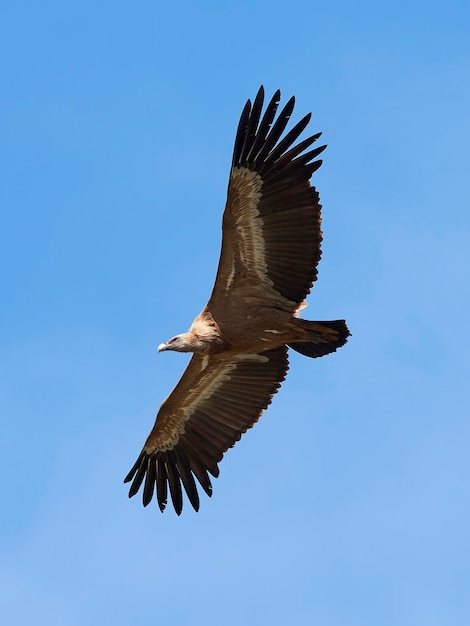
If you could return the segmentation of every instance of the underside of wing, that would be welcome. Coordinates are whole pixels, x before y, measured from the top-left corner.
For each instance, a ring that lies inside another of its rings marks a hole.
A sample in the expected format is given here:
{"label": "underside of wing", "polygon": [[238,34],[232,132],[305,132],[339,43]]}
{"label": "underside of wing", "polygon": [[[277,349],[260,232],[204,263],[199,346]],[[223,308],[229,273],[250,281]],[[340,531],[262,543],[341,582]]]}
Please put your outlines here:
{"label": "underside of wing", "polygon": [[219,472],[218,465],[225,451],[236,443],[246,431],[257,421],[284,379],[288,369],[287,346],[283,347],[257,354],[245,354],[229,355],[225,358],[196,354],[192,358],[179,383],[161,407],[154,426],[139,457],[124,481],[132,483],[129,493],[130,497],[136,494],[144,482],[143,499],[144,506],[148,505],[155,494],[160,509],[164,511],[169,491],[176,513],[180,515],[183,504],[183,488],[196,512],[199,507],[199,497],[196,485],[196,479],[208,496],[213,493],[209,474],[217,478]]}
{"label": "underside of wing", "polygon": [[215,286],[211,298],[211,309],[226,297],[230,297],[240,291],[240,286],[257,288],[269,298],[277,295],[293,304],[285,306],[294,311],[307,295],[317,274],[317,265],[321,255],[321,207],[318,194],[308,181],[321,164],[321,160],[315,160],[326,146],[307,151],[321,133],[309,137],[299,142],[296,141],[309,123],[311,115],[307,115],[283,136],[294,107],[293,97],[276,117],[281,92],[276,92],[261,116],[265,92],[261,87],[252,105],[249,100],[242,113],[236,136],[226,207],[224,212],[222,249]]}

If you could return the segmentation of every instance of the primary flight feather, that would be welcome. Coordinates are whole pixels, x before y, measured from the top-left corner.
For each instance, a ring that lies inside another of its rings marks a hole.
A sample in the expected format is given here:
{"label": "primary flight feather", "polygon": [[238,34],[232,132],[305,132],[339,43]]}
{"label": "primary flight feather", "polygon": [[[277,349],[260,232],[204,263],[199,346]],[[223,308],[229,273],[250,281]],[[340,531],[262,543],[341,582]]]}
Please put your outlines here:
{"label": "primary flight feather", "polygon": [[164,511],[169,493],[177,515],[182,511],[184,490],[194,510],[200,509],[196,480],[208,496],[212,494],[210,475],[217,478],[222,457],[261,416],[284,379],[288,369],[288,347],[308,357],[318,357],[331,353],[346,343],[349,332],[344,320],[312,322],[297,317],[316,277],[322,237],[319,195],[308,181],[323,161],[316,159],[326,146],[306,151],[319,137],[320,133],[295,143],[310,121],[309,113],[281,138],[293,111],[295,99],[291,98],[276,118],[281,92],[276,92],[262,115],[265,90],[261,86],[253,103],[249,99],[243,110],[237,130],[223,221],[222,249],[214,287],[208,304],[196,318],[188,332],[176,336],[158,346],[158,351],[193,352],[193,356],[181,379],[159,410],[154,426],[137,460],[124,482],[132,482],[128,496],[134,496],[143,484],[143,505],[148,505],[155,494],[160,510]]}

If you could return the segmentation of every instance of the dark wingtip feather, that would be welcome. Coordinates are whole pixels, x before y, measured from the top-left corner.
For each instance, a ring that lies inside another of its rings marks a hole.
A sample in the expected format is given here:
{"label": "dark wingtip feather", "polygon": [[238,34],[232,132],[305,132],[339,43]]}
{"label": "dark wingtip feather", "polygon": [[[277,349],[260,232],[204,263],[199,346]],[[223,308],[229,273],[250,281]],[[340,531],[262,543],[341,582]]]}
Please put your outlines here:
{"label": "dark wingtip feather", "polygon": [[141,463],[137,471],[129,490],[129,498],[133,497],[139,490],[144,478],[146,474],[146,464],[145,459],[142,459]]}
{"label": "dark wingtip feather", "polygon": [[212,485],[208,475],[206,467],[203,464],[199,454],[192,444],[185,438],[181,438],[181,445],[190,460],[190,467],[191,471],[194,475],[207,495],[210,497],[212,496]]}
{"label": "dark wingtip feather", "polygon": [[241,114],[235,138],[235,142],[233,154],[232,166],[234,166],[238,163],[240,159],[240,155],[244,144],[248,126],[250,113],[251,109],[251,101],[252,100],[248,99]]}
{"label": "dark wingtip feather", "polygon": [[149,457],[147,463],[147,468],[144,486],[143,495],[143,503],[144,507],[150,503],[152,499],[155,487],[156,479],[156,459]]}
{"label": "dark wingtip feather", "polygon": [[257,154],[253,150],[252,155],[253,163],[257,169],[262,162],[263,163],[280,138],[288,123],[293,111],[295,103],[295,97],[292,96],[281,111],[278,116],[260,149]]}
{"label": "dark wingtip feather", "polygon": [[180,515],[182,511],[183,504],[181,484],[176,465],[176,460],[174,450],[167,452],[167,459],[166,466],[168,482],[173,506],[177,514]]}
{"label": "dark wingtip feather", "polygon": [[143,458],[144,458],[145,453],[142,449],[142,451],[131,469],[124,479],[123,483],[127,483],[131,481],[141,464]]}
{"label": "dark wingtip feather", "polygon": [[125,483],[132,481],[129,491],[129,498],[135,496],[143,484],[142,502],[146,508],[155,495],[159,508],[163,512],[167,505],[169,491],[174,508],[177,514],[181,514],[183,506],[183,489],[195,511],[199,510],[200,503],[198,491],[195,480],[197,479],[205,493],[210,497],[212,493],[212,487],[208,472],[215,476],[219,474],[217,463],[204,458],[204,454],[187,441],[182,438],[179,447],[169,451],[163,451],[153,454],[149,454],[143,450],[124,480]]}
{"label": "dark wingtip feather", "polygon": [[327,146],[326,145],[322,145],[317,148],[306,153],[300,156],[296,159],[295,160],[296,163],[302,163],[307,164],[317,157],[318,156],[325,150]]}
{"label": "dark wingtip feather", "polygon": [[267,157],[265,161],[265,167],[269,167],[273,163],[277,162],[281,157],[292,145],[297,139],[306,127],[311,119],[311,112],[303,117],[285,136],[273,149]]}
{"label": "dark wingtip feather", "polygon": [[264,89],[262,86],[258,92],[253,103],[247,123],[245,128],[243,145],[240,150],[238,161],[242,163],[246,160],[246,156],[255,138],[260,118],[264,100]]}
{"label": "dark wingtip feather", "polygon": [[157,461],[157,476],[156,480],[157,490],[157,501],[160,511],[162,512],[165,510],[167,502],[167,474],[165,464],[163,460],[160,457]]}
{"label": "dark wingtip feather", "polygon": [[310,178],[313,174],[313,173],[319,169],[323,162],[324,161],[320,159],[306,166]]}
{"label": "dark wingtip feather", "polygon": [[181,448],[175,450],[177,463],[177,468],[184,488],[189,500],[195,511],[199,511],[199,498],[195,481],[190,469],[190,462],[184,450]]}
{"label": "dark wingtip feather", "polygon": [[240,153],[236,164],[240,166],[251,162],[253,158],[259,151],[262,147],[265,141],[274,119],[280,102],[281,94],[279,88],[274,94],[267,106],[263,116],[251,143],[251,145],[246,145],[245,143],[243,154]]}

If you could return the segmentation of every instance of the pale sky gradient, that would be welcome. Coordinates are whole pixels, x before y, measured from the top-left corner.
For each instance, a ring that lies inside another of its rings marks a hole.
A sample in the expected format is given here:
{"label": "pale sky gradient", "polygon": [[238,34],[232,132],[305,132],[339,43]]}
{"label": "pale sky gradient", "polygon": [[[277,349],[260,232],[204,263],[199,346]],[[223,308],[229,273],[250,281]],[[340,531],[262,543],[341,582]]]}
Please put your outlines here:
{"label": "pale sky gradient", "polygon": [[[1,99],[0,359],[1,473],[3,480],[1,525],[0,618],[8,626],[70,626],[164,624],[214,626],[313,624],[320,626],[461,626],[470,622],[469,285],[470,4],[458,0],[444,2],[186,2],[20,2],[5,4],[0,17]],[[186,504],[180,519],[170,507],[162,516],[155,503],[143,510],[140,495],[129,501],[122,481],[139,452],[161,402],[176,383],[188,360],[183,354],[156,354],[156,345],[188,327],[209,296],[218,262],[221,220],[235,130],[242,107],[263,82],[269,97],[279,86],[285,103],[292,94],[297,98],[294,122],[312,110],[311,132],[323,131],[324,165],[314,176],[324,208],[324,254],[305,316],[311,319],[347,318],[353,337],[337,354],[313,361],[292,353],[290,374],[262,420],[224,458],[211,500],[202,494],[199,514]]]}

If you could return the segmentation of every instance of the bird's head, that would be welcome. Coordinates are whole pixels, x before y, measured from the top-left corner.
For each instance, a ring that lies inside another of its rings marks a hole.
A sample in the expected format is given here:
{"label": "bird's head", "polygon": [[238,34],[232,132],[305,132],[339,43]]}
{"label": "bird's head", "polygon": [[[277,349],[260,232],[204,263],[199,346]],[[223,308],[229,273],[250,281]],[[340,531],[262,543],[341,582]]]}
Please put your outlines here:
{"label": "bird's head", "polygon": [[189,332],[177,335],[165,342],[160,344],[157,348],[158,352],[169,351],[201,353],[211,353],[215,351],[220,351],[219,346],[220,342],[214,339],[210,334],[207,336],[203,336],[190,329]]}
{"label": "bird's head", "polygon": [[166,351],[191,352],[194,350],[189,333],[184,333],[175,336],[165,342],[160,344],[157,349],[158,352]]}

